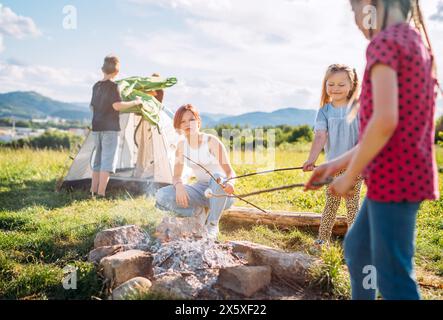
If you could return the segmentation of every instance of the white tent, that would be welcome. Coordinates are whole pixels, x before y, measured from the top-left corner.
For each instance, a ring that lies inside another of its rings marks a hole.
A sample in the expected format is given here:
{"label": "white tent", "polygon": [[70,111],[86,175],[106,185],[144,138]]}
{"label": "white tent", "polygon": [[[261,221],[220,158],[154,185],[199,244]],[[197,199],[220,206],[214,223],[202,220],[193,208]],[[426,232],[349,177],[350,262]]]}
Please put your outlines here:
{"label": "white tent", "polygon": [[[148,186],[170,184],[172,183],[173,169],[176,147],[178,140],[178,136],[173,126],[171,113],[164,108],[160,115],[160,121],[158,127],[151,124],[134,113],[120,115],[120,122],[121,130],[118,151],[118,160],[116,173],[111,175],[108,187],[123,187],[133,191],[146,192]],[[90,187],[92,175],[92,165],[95,154],[93,136],[89,133],[74,160],[62,184],[62,188],[70,189]]]}

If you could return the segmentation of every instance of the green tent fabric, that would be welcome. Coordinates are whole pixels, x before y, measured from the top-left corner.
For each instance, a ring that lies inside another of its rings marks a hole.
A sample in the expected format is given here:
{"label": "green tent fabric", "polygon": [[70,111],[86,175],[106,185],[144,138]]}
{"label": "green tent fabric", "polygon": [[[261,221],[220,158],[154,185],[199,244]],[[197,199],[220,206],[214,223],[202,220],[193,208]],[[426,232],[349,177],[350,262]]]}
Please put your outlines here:
{"label": "green tent fabric", "polygon": [[122,113],[135,113],[142,116],[146,120],[154,125],[158,125],[160,119],[159,116],[163,107],[161,103],[154,97],[148,94],[149,91],[159,90],[171,87],[177,83],[177,79],[173,77],[169,78],[149,77],[130,77],[117,81],[123,101],[130,101],[135,100],[137,96],[141,97],[143,104],[122,111]]}

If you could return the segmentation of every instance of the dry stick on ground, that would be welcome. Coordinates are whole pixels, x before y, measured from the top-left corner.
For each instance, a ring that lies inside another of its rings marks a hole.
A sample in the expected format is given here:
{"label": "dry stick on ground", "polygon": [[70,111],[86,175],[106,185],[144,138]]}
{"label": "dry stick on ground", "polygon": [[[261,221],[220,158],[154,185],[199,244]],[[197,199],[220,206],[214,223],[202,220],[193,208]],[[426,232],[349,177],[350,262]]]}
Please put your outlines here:
{"label": "dry stick on ground", "polygon": [[[322,214],[318,214],[306,212],[294,212],[276,211],[265,214],[251,208],[237,207],[232,207],[224,212],[222,216],[222,221],[229,221],[230,223],[249,224],[261,224],[280,227],[278,228],[304,228],[317,230],[320,226]],[[342,216],[337,216],[333,229],[333,235],[343,236],[346,232],[348,227],[346,217]]]}
{"label": "dry stick on ground", "polygon": [[428,284],[423,282],[419,282],[419,285],[426,288],[439,289],[443,289],[443,285],[441,284]]}

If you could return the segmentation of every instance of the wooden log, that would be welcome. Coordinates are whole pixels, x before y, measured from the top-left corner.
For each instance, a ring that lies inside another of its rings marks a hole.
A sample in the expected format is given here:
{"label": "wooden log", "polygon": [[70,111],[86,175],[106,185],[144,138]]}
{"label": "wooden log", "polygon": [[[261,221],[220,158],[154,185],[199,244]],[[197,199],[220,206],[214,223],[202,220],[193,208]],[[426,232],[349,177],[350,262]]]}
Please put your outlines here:
{"label": "wooden log", "polygon": [[[253,208],[233,207],[230,209],[225,211],[222,216],[222,221],[241,224],[259,224],[270,225],[282,228],[296,228],[312,230],[318,232],[321,220],[321,214],[306,212],[269,211],[269,213],[265,213]],[[345,235],[347,230],[347,219],[343,216],[337,216],[333,230],[333,234],[339,236]]]}

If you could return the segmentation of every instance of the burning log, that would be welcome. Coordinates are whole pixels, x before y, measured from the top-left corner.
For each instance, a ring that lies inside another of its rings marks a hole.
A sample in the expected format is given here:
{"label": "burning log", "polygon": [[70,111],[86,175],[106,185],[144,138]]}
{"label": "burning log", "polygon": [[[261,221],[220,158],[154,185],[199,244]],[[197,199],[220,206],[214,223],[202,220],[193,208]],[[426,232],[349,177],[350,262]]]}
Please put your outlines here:
{"label": "burning log", "polygon": [[[275,211],[264,213],[256,209],[251,208],[233,207],[232,208],[224,212],[222,217],[222,221],[241,224],[259,224],[270,225],[282,228],[294,228],[307,229],[315,231],[319,230],[321,219],[321,214],[318,214],[306,212],[297,212]],[[337,216],[335,224],[333,228],[333,234],[337,236],[342,236],[346,234],[348,226],[346,217],[342,216]]]}

